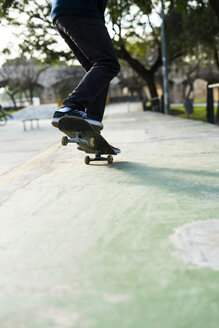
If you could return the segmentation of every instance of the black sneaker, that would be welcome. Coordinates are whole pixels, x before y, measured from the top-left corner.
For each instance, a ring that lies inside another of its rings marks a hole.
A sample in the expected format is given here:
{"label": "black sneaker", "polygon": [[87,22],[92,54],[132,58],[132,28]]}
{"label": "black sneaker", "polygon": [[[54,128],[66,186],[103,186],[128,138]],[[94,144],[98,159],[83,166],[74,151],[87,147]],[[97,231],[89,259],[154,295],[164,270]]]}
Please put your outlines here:
{"label": "black sneaker", "polygon": [[99,133],[103,128],[104,127],[102,122],[97,121],[92,119],[86,118],[88,119],[85,119],[88,123],[92,125]]}
{"label": "black sneaker", "polygon": [[101,122],[87,118],[87,114],[83,111],[75,109],[73,109],[69,107],[62,107],[54,113],[51,123],[53,126],[57,128],[58,126],[58,122],[61,117],[68,116],[75,116],[84,119],[90,124],[98,131],[102,130],[103,129],[103,125]]}
{"label": "black sneaker", "polygon": [[80,117],[84,119],[88,118],[87,117],[87,114],[83,111],[75,109],[73,109],[69,107],[64,107],[54,112],[51,123],[54,127],[58,127],[58,123],[59,119],[65,116],[73,116]]}

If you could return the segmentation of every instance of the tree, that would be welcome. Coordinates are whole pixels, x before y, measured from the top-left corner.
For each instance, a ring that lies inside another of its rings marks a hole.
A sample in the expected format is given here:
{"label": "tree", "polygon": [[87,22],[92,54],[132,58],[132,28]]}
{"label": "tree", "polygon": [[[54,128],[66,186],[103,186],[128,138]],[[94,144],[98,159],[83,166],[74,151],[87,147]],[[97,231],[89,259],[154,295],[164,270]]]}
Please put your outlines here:
{"label": "tree", "polygon": [[191,2],[179,0],[171,0],[169,8],[166,16],[167,26],[168,49],[181,52],[180,57],[185,58],[183,57],[189,56],[202,62],[202,60],[206,61],[206,57],[208,57],[212,64],[215,63],[219,69],[219,52],[218,54],[219,27],[217,18],[208,1],[198,0]]}
{"label": "tree", "polygon": [[[151,97],[156,97],[157,93],[155,83],[155,76],[162,66],[160,28],[155,26],[151,23],[150,16],[153,4],[149,1],[129,1],[109,0],[109,11],[110,17],[115,33],[114,41],[117,51],[119,57],[128,62],[131,67],[144,79],[148,86],[150,91]],[[168,61],[170,68],[176,61],[179,66],[181,58],[182,65],[190,57],[193,62],[196,57],[195,67],[199,63],[205,62],[208,57],[208,62],[212,64],[215,62],[219,68],[218,49],[218,40],[219,36],[218,23],[215,15],[208,1],[197,0],[190,3],[183,0],[170,0],[166,8],[166,28],[168,56]],[[147,16],[147,22],[151,29],[151,33],[143,33],[146,29],[146,24],[142,22],[142,18]],[[131,18],[129,14],[134,5],[136,5],[136,13]],[[128,21],[128,25],[127,30],[124,34],[124,16]],[[137,34],[137,29],[141,27],[142,35]],[[157,5],[155,1],[155,10]]]}
{"label": "tree", "polygon": [[38,60],[34,59],[28,59],[21,57],[22,58],[17,58],[13,60],[8,61],[1,67],[0,74],[3,80],[6,81],[5,92],[11,99],[13,103],[15,110],[17,107],[16,100],[15,96],[19,93],[27,93],[28,97],[30,100],[30,104],[33,104],[33,98],[34,92],[37,87],[37,83],[39,79],[41,73],[48,69],[48,66],[40,64]]}
{"label": "tree", "polygon": [[[43,4],[32,0],[28,1],[24,0],[20,1],[14,0],[8,0],[0,4],[0,17],[2,17],[2,22],[7,22],[12,25],[17,26],[22,26],[22,33],[19,32],[18,39],[23,41],[19,42],[20,56],[24,56],[27,58],[35,57],[36,58],[40,58],[41,62],[48,64],[56,64],[65,61],[70,61],[72,57],[71,53],[57,49],[57,33],[55,30],[50,17],[51,7],[51,0],[45,0]],[[5,49],[4,53],[10,53],[10,49]],[[9,12],[13,8],[13,15]],[[19,18],[22,13],[22,19]]]}
{"label": "tree", "polygon": [[[152,5],[151,1],[131,1],[109,0],[108,8],[109,16],[109,20],[111,21],[114,32],[114,44],[119,58],[127,62],[132,68],[145,82],[147,84],[152,98],[157,96],[157,91],[155,83],[155,74],[162,64],[160,39],[159,41],[158,29],[154,29],[150,37],[146,32],[146,21],[143,15],[148,17],[152,9]],[[141,31],[141,36],[138,31]],[[145,22],[142,23],[143,18]]]}
{"label": "tree", "polygon": [[[151,12],[156,10],[159,15],[159,1],[143,0],[109,0],[108,5],[108,12],[107,19],[114,31],[114,42],[119,58],[125,60],[132,68],[145,82],[148,86],[152,97],[157,97],[157,91],[155,81],[156,74],[160,71],[162,64],[160,28],[154,25],[151,20]],[[218,5],[216,0],[195,0],[190,2],[183,0],[169,0],[166,4],[166,22],[168,53],[168,61],[170,66],[176,62],[179,66],[181,61],[183,63],[190,58],[197,60],[200,64],[208,58],[209,63],[216,63],[219,68],[218,50],[217,46],[219,37],[218,28],[218,21],[216,16]],[[73,55],[69,52],[57,51],[56,46],[56,37],[49,15],[51,8],[51,4],[50,0],[45,0],[43,5],[39,4],[32,0],[27,1],[7,0],[0,8],[0,13],[4,15],[12,23],[18,23],[11,18],[8,9],[11,5],[14,10],[25,12],[28,19],[24,33],[25,38],[20,46],[22,53],[31,56],[36,54],[45,61],[52,63],[62,60],[70,60]]]}
{"label": "tree", "polygon": [[1,0],[0,3],[0,17],[5,17],[6,15],[8,19],[10,19],[9,10],[9,9],[13,9],[20,10],[18,11],[24,10],[24,6],[28,3],[28,0],[21,0],[23,1],[15,0]]}

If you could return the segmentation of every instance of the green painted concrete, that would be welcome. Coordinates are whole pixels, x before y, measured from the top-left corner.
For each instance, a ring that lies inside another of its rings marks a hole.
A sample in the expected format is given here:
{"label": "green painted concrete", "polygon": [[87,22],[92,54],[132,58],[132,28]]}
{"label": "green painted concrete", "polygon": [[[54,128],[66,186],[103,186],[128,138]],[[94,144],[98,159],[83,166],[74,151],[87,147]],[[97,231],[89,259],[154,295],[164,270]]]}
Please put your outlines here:
{"label": "green painted concrete", "polygon": [[104,134],[110,142],[122,149],[122,154],[115,158],[115,163],[111,166],[100,163],[88,166],[83,164],[83,153],[77,151],[72,144],[63,149],[57,144],[38,156],[0,177],[0,196],[2,200],[0,210],[0,290],[0,328],[71,328],[75,327],[104,328],[207,328],[219,328],[219,271],[208,268],[201,268],[192,264],[187,264],[175,256],[176,249],[169,237],[174,233],[174,229],[184,224],[200,220],[219,219],[219,128],[211,125],[174,118],[152,113],[132,113],[107,115]]}

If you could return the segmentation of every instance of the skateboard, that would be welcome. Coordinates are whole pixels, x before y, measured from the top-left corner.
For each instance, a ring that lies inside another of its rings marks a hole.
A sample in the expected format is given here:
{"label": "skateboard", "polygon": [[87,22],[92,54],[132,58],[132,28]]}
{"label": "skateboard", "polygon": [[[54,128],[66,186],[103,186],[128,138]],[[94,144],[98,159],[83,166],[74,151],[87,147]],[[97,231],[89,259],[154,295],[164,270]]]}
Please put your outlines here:
{"label": "skateboard", "polygon": [[[67,135],[62,137],[61,142],[62,145],[65,146],[69,143],[75,143],[79,146],[78,149],[86,153],[91,154],[95,154],[94,159],[87,155],[85,158],[85,164],[89,165],[90,161],[107,161],[109,165],[113,163],[113,156],[111,155],[116,155],[120,153],[120,149],[114,147],[109,144],[100,133],[95,128],[82,118],[70,116],[66,116],[61,118],[58,123],[58,129],[63,132]],[[106,157],[102,157],[102,155],[109,155]]]}

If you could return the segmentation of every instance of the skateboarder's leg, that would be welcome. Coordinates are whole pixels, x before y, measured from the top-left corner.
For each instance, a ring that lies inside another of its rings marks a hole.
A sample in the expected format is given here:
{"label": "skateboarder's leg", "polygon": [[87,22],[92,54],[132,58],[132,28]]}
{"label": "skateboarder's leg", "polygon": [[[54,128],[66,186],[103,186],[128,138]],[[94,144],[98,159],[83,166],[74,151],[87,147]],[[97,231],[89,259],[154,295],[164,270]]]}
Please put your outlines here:
{"label": "skateboarder's leg", "polygon": [[91,102],[87,108],[87,114],[88,118],[102,122],[102,121],[104,114],[106,103],[108,93],[109,85],[104,89],[103,89],[101,93]]}
{"label": "skateboarder's leg", "polygon": [[87,73],[77,87],[68,98],[64,101],[63,105],[68,106],[73,108],[76,107],[84,111],[101,93],[108,86],[110,81],[118,74],[120,67],[109,35],[104,23],[101,19],[73,16],[67,15],[65,16],[60,16],[56,19],[55,26],[69,36],[70,38],[78,47],[92,65],[91,69]]}
{"label": "skateboarder's leg", "polygon": [[[107,94],[108,94],[109,84],[108,84],[106,88],[88,105],[86,112],[89,119],[96,120],[100,122],[102,122],[103,117],[106,104]],[[82,66],[86,71],[87,72],[91,69],[92,65],[92,63],[88,60],[75,43],[71,40],[69,36],[58,28],[57,29],[59,33],[68,45]]]}
{"label": "skateboarder's leg", "polygon": [[88,59],[82,52],[69,36],[68,34],[64,32],[58,27],[56,27],[57,30],[61,36],[67,44],[72,51],[75,56],[87,73],[90,70],[92,66],[92,64]]}

